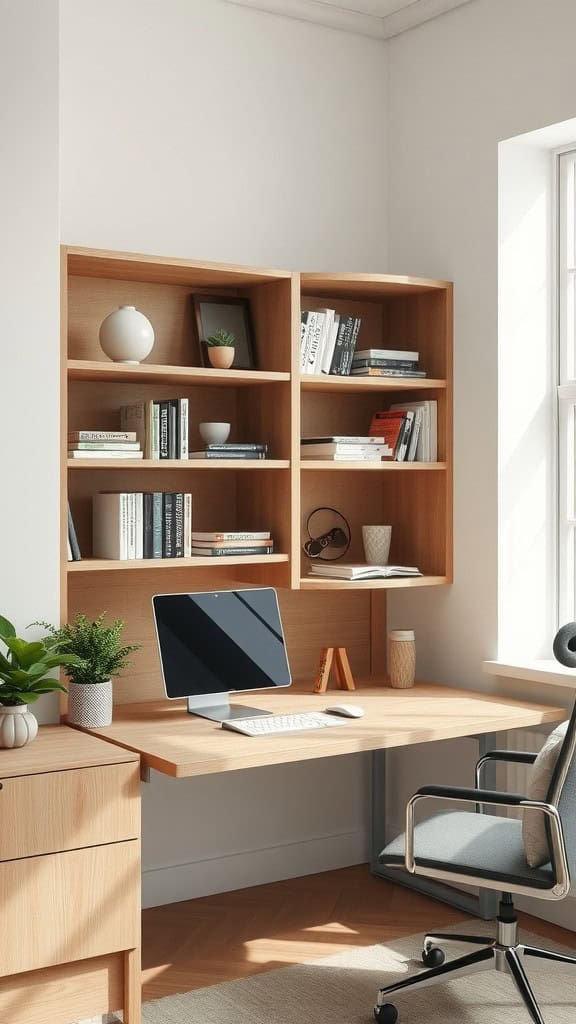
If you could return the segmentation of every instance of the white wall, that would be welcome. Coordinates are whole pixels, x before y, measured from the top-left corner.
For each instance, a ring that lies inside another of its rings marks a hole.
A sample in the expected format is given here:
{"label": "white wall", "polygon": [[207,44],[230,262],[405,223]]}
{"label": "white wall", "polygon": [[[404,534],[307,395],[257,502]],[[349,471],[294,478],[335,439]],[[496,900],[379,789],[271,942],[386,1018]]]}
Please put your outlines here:
{"label": "white wall", "polygon": [[[62,237],[64,242],[203,259],[302,269],[386,269],[385,129],[383,103],[386,85],[385,47],[379,42],[210,0],[62,0]],[[144,901],[155,904],[366,860],[367,782],[365,761],[360,757],[180,782],[155,776],[144,794]]]}
{"label": "white wall", "polygon": [[[0,612],[14,621],[20,632],[34,619],[59,620],[59,276],[58,163],[58,0],[0,0],[0,399],[0,460],[2,481],[0,507]],[[40,720],[53,717],[56,699],[44,698],[36,707]]]}

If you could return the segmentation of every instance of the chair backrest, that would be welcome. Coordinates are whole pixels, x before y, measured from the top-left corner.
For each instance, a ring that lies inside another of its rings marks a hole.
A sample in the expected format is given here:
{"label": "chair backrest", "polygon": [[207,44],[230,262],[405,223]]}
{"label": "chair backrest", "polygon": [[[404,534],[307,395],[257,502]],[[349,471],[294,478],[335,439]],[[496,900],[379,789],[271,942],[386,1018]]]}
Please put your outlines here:
{"label": "chair backrest", "polygon": [[575,702],[569,721],[564,741],[562,745],[552,777],[547,796],[547,802],[556,806],[560,815],[565,843],[570,876],[573,882],[576,878],[576,702]]}

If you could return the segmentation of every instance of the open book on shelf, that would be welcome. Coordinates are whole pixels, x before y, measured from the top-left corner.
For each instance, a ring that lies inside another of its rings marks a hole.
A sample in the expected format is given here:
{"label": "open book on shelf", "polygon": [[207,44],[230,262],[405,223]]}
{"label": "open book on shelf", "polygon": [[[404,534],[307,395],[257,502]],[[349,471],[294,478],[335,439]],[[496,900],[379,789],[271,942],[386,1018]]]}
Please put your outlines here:
{"label": "open book on shelf", "polygon": [[385,566],[367,565],[358,565],[339,563],[330,563],[325,562],[312,562],[310,569],[312,575],[348,580],[352,581],[394,577],[415,577],[423,575],[416,567],[389,565]]}

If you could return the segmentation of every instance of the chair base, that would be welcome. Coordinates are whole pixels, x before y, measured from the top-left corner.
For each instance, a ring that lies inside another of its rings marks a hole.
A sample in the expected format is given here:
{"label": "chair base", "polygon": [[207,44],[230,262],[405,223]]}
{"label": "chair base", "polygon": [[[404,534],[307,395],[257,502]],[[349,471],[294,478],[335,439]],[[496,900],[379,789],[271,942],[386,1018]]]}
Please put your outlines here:
{"label": "chair base", "polygon": [[498,918],[496,938],[492,941],[487,937],[439,933],[425,935],[423,957],[436,947],[436,943],[457,942],[475,945],[482,948],[446,963],[442,963],[419,974],[379,990],[374,1015],[379,1024],[395,1024],[398,1014],[389,998],[395,994],[438,984],[442,982],[493,969],[510,976],[534,1024],[545,1024],[523,966],[523,957],[535,957],[576,966],[576,956],[570,956],[523,944],[518,941],[517,920],[508,914],[505,919]]}

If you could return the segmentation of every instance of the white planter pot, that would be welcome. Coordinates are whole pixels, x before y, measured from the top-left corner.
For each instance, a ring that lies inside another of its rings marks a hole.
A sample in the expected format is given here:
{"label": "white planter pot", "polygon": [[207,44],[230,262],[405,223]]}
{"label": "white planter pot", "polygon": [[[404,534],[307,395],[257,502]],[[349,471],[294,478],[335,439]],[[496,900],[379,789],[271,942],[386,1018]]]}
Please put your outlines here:
{"label": "white planter pot", "polygon": [[11,707],[0,707],[0,748],[16,748],[25,746],[36,738],[38,730],[38,723],[34,714],[28,711],[28,704]]}
{"label": "white planter pot", "polygon": [[84,684],[70,682],[68,689],[68,718],[70,723],[86,728],[98,728],[107,726],[112,723],[113,706],[112,695],[112,681],[108,680],[102,683]]}
{"label": "white planter pot", "polygon": [[152,325],[145,315],[132,306],[122,306],[105,318],[100,327],[99,334],[100,345],[105,353],[114,361],[123,363],[136,364],[145,359],[151,352],[154,344],[154,331]]}

